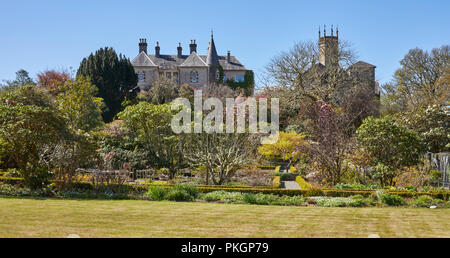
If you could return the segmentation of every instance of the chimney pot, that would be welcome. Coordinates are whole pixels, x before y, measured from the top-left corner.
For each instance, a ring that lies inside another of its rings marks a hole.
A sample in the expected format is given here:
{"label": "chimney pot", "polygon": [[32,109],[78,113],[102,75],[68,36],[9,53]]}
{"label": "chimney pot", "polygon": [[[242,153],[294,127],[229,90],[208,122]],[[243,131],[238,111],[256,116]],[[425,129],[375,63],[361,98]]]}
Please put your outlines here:
{"label": "chimney pot", "polygon": [[192,52],[197,52],[197,47],[196,40],[191,40],[190,49],[190,54],[192,54]]}
{"label": "chimney pot", "polygon": [[155,57],[159,57],[160,55],[160,50],[159,43],[157,40],[155,48]]}
{"label": "chimney pot", "polygon": [[177,54],[178,58],[181,58],[182,56],[182,50],[181,43],[179,43],[177,49]]}
{"label": "chimney pot", "polygon": [[139,38],[139,53],[144,52],[147,54],[147,46],[146,39],[141,38],[140,40]]}

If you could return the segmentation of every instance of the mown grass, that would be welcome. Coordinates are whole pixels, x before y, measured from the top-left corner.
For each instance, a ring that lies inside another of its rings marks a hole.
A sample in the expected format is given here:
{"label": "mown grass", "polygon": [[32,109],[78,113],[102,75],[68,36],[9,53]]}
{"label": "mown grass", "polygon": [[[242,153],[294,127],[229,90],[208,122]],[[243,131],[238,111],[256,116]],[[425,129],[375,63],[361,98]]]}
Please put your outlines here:
{"label": "mown grass", "polygon": [[191,203],[136,201],[129,200],[123,201],[38,199],[12,198],[0,197],[0,237],[66,237],[71,234],[76,234],[82,237],[230,237],[358,237],[366,238],[371,234],[377,234],[381,237],[450,237],[450,209],[386,208],[336,208],[268,206],[204,203],[199,202]]}

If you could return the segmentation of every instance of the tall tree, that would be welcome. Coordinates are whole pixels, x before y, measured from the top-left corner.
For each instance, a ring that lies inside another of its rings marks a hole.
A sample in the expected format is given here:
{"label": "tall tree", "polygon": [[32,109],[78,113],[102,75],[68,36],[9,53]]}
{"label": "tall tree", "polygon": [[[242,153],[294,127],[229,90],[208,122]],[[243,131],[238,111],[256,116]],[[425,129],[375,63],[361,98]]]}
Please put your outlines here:
{"label": "tall tree", "polygon": [[154,105],[147,102],[141,102],[135,105],[127,106],[123,111],[118,114],[119,119],[123,120],[123,127],[130,133],[130,137],[133,139],[133,146],[135,150],[144,150],[148,154],[149,166],[160,168],[168,168],[171,174],[171,177],[175,176],[176,172],[182,165],[182,150],[180,144],[179,136],[174,134],[171,127],[171,120],[176,112],[171,110],[170,104]]}
{"label": "tall tree", "polygon": [[57,87],[62,92],[57,95],[58,108],[60,112],[67,120],[69,128],[75,131],[80,130],[87,132],[98,129],[103,123],[101,116],[101,109],[103,105],[103,99],[94,96],[97,94],[98,90],[88,79],[82,76],[80,76],[75,79],[66,81],[63,85]]}
{"label": "tall tree", "polygon": [[420,158],[424,151],[423,145],[421,144],[419,136],[413,131],[400,126],[394,117],[389,115],[378,119],[371,117],[367,118],[357,130],[358,139],[362,146],[362,149],[366,156],[368,156],[377,173],[382,175],[379,179],[381,184],[386,185],[393,185],[393,179],[396,175],[396,171],[405,166],[410,166],[418,164]]}
{"label": "tall tree", "polygon": [[68,136],[65,120],[59,115],[51,100],[46,96],[44,92],[31,85],[27,85],[15,89],[0,97],[0,137],[3,143],[4,151],[14,162],[24,178],[27,185],[33,188],[41,188],[50,176],[47,164],[43,161],[47,155],[46,150],[46,146],[63,140]]}
{"label": "tall tree", "polygon": [[124,56],[120,55],[118,56],[113,48],[106,47],[98,50],[93,54],[88,57],[83,59],[77,72],[77,77],[82,75],[90,78],[92,84],[96,85],[99,90],[97,96],[103,98],[107,108],[102,114],[105,122],[109,122],[112,121],[116,114],[122,110],[122,102],[126,99],[132,99],[136,97],[136,87],[138,79],[130,60]]}
{"label": "tall tree", "polygon": [[245,165],[249,160],[251,155],[254,151],[256,144],[257,137],[248,133],[201,133],[197,134],[185,134],[182,136],[186,147],[182,150],[188,164],[194,169],[203,168],[206,170],[206,183],[209,184],[210,178],[215,185],[221,185],[227,183],[238,169]]}
{"label": "tall tree", "polygon": [[432,105],[443,105],[450,97],[450,91],[449,87],[450,83],[450,45],[445,45],[441,47],[433,49],[429,52],[418,48],[410,50],[400,62],[401,68],[396,71],[394,75],[394,81],[384,86],[385,93],[383,99],[384,104],[389,106],[386,110],[401,111],[413,110],[417,108],[423,108]]}
{"label": "tall tree", "polygon": [[29,74],[26,70],[22,69],[20,69],[20,70],[16,72],[16,79],[11,81],[10,80],[4,81],[5,83],[4,87],[5,86],[10,88],[23,86],[26,85],[35,85],[34,79],[30,78]]}

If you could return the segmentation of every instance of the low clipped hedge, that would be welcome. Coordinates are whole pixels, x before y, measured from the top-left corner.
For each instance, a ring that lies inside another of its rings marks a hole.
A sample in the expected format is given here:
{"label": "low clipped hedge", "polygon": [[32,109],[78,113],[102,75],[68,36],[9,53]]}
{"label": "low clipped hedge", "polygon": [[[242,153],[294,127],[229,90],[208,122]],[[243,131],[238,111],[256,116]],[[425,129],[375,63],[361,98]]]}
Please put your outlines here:
{"label": "low clipped hedge", "polygon": [[[356,195],[360,195],[365,197],[369,197],[377,191],[373,190],[352,190],[330,189],[324,189],[314,188],[298,190],[274,188],[252,187],[230,186],[220,186],[200,185],[196,187],[202,192],[206,193],[218,191],[250,193],[259,194],[257,193],[293,196],[301,195],[307,197],[317,196],[340,197],[348,197]],[[150,185],[134,185],[130,184],[114,185],[99,185],[95,186],[89,182],[77,182],[72,185],[74,189],[87,190],[93,190],[100,187],[114,188],[118,191],[128,192],[144,193],[148,191]],[[449,200],[450,191],[431,192],[419,192],[397,191],[383,191],[386,193],[398,195],[404,198],[415,198],[420,196],[427,195],[437,199],[445,200],[445,201]],[[24,182],[23,178],[0,177],[0,182],[8,184],[21,186]],[[161,187],[171,188],[175,185],[162,185]]]}
{"label": "low clipped hedge", "polygon": [[16,186],[23,186],[24,184],[24,179],[22,178],[18,178],[10,177],[0,176],[0,182],[7,184],[13,185]]}

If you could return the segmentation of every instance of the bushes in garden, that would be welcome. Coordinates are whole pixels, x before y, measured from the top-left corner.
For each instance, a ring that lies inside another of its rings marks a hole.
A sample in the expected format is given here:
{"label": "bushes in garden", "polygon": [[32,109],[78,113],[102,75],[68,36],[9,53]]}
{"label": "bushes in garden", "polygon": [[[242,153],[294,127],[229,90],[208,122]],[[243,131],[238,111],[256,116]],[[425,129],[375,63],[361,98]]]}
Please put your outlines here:
{"label": "bushes in garden", "polygon": [[296,179],[296,181],[300,187],[300,188],[305,190],[308,189],[312,188],[312,185],[304,180],[301,176],[297,176]]}
{"label": "bushes in garden", "polygon": [[199,192],[198,188],[194,185],[186,184],[180,184],[173,187],[160,186],[154,185],[150,186],[147,194],[152,200],[159,201],[165,200],[176,201],[192,201],[196,200],[199,196]]}
{"label": "bushes in garden", "polygon": [[391,206],[400,206],[404,204],[404,200],[401,196],[394,194],[384,193],[382,193],[377,195],[379,201],[384,204]]}
{"label": "bushes in garden", "polygon": [[150,186],[148,191],[147,194],[152,200],[156,201],[160,201],[165,200],[167,196],[168,189],[167,187],[159,186]]}
{"label": "bushes in garden", "polygon": [[280,188],[281,186],[281,177],[279,176],[274,176],[273,181],[273,187],[276,188]]}
{"label": "bushes in garden", "polygon": [[370,185],[356,184],[358,183],[352,184],[347,184],[339,183],[333,187],[334,189],[349,190],[375,190],[379,187],[376,185]]}
{"label": "bushes in garden", "polygon": [[[350,190],[311,188],[299,190],[267,188],[263,187],[233,186],[220,186],[198,185],[196,187],[199,192],[206,193],[218,191],[252,193],[256,194],[260,193],[267,194],[272,194],[282,196],[303,196],[307,197],[314,196],[343,197],[350,197],[356,195],[361,195],[365,197],[368,197],[375,193],[375,190]],[[139,193],[144,193],[149,190],[147,185],[131,185],[127,184],[117,185],[112,184],[106,185],[99,184],[95,185],[89,182],[76,182],[72,184],[72,188],[77,191],[96,190],[112,189],[115,192],[128,193],[126,192]],[[417,192],[406,189],[402,191],[396,190],[384,190],[388,193],[398,195],[404,198],[415,198],[424,195],[428,195],[436,199],[448,200],[450,195],[450,191],[436,189],[432,191],[429,188],[427,192]],[[0,177],[0,182],[20,186],[24,183],[22,178]],[[176,186],[170,185],[161,185],[169,189]]]}
{"label": "bushes in garden", "polygon": [[248,194],[233,192],[217,191],[204,194],[200,199],[210,202],[214,202],[237,203],[243,203],[259,205],[269,205],[292,206],[299,206],[305,203],[306,199],[301,196],[281,196],[269,194],[266,194],[258,193],[259,194],[247,193]]}
{"label": "bushes in garden", "polygon": [[431,197],[427,195],[422,195],[424,196],[419,196],[416,200],[412,201],[411,204],[416,207],[421,207],[425,208],[442,204],[443,201],[439,199],[434,199]]}
{"label": "bushes in garden", "polygon": [[[218,202],[243,204],[266,205],[292,206],[313,205],[324,207],[362,207],[378,205],[382,204],[390,206],[399,206],[406,205],[416,207],[428,207],[433,206],[450,208],[449,204],[440,199],[433,198],[429,195],[419,195],[414,199],[410,200],[411,196],[405,196],[406,200],[400,195],[382,191],[374,193],[370,191],[366,191],[367,195],[362,195],[354,194],[346,196],[335,197],[331,196],[319,196],[315,194],[324,194],[327,190],[314,189],[303,191],[303,195],[282,195],[283,192],[288,193],[293,191],[279,191],[275,194],[269,191],[253,192],[236,192],[237,188],[233,188],[226,190],[219,190],[202,193],[198,186],[187,184],[182,184],[173,186],[159,185],[151,185],[148,189],[147,193],[143,196],[141,191],[146,186],[130,186],[124,185],[125,188],[134,189],[134,191],[119,191],[115,192],[107,186],[95,187],[86,183],[80,184],[85,188],[79,188],[75,190],[59,192],[51,185],[44,189],[36,190],[32,190],[0,182],[0,195],[37,197],[58,196],[64,198],[91,199],[141,199],[145,196],[154,201],[168,200],[171,201],[192,201],[201,200],[209,202]],[[348,192],[355,193],[355,191],[345,191]],[[404,193],[413,194],[410,192],[402,192]],[[86,187],[88,184],[92,188]]]}
{"label": "bushes in garden", "polygon": [[228,203],[232,202],[239,203],[244,202],[244,194],[237,192],[215,191],[217,192],[210,192],[202,195],[201,199],[210,202],[224,202]]}
{"label": "bushes in garden", "polygon": [[181,201],[187,202],[196,200],[187,192],[188,191],[177,189],[173,189],[169,191],[167,195],[167,200],[172,201],[183,202]]}
{"label": "bushes in garden", "polygon": [[356,196],[346,198],[342,197],[331,198],[329,197],[312,197],[308,198],[315,201],[312,203],[316,203],[318,206],[325,207],[363,207],[368,205],[368,202],[363,196],[359,195],[354,195]]}

